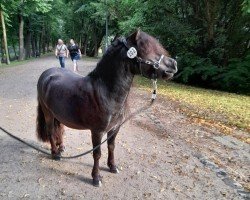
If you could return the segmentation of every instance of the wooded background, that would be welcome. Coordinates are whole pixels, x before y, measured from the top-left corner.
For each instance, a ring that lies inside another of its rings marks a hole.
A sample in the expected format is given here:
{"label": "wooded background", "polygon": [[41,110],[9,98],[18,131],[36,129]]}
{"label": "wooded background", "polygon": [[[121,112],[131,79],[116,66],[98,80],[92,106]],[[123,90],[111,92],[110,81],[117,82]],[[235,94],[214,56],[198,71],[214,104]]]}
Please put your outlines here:
{"label": "wooded background", "polygon": [[135,31],[138,27],[159,39],[172,56],[177,59],[179,71],[175,81],[202,87],[249,94],[250,90],[250,16],[250,0],[105,0],[0,0],[1,30],[0,34],[1,42],[0,54],[2,63],[8,63],[16,59],[22,60],[41,55],[54,50],[57,39],[61,38],[67,42],[72,38],[79,44],[84,55],[97,56],[99,48],[104,46],[105,26],[106,16],[108,16],[109,40],[116,34],[125,35]]}

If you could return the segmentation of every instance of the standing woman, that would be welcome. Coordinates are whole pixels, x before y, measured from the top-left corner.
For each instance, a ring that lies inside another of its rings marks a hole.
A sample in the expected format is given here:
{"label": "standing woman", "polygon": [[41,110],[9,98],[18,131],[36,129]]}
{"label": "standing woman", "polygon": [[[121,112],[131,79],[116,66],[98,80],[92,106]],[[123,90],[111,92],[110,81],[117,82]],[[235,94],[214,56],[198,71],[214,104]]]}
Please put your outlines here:
{"label": "standing woman", "polygon": [[77,46],[79,45],[76,45],[73,39],[70,39],[70,46],[69,44],[68,48],[70,55],[71,59],[73,62],[73,64],[74,72],[78,72],[79,71],[78,68],[78,60],[80,59],[81,55],[81,51],[79,47]]}
{"label": "standing woman", "polygon": [[64,44],[62,39],[58,39],[58,43],[56,47],[55,54],[56,56],[59,60],[60,64],[62,68],[65,68],[65,57],[68,57],[68,49],[66,45]]}

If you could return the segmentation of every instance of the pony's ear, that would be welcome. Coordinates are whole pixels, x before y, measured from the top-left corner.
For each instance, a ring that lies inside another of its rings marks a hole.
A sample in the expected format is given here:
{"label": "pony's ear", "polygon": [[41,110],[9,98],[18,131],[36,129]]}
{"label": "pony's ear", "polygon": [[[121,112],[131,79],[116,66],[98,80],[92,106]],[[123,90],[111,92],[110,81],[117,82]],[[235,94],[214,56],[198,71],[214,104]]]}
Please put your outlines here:
{"label": "pony's ear", "polygon": [[139,39],[141,31],[140,29],[137,29],[134,33],[127,37],[127,41],[128,39],[131,43],[136,44],[137,44],[137,40]]}
{"label": "pony's ear", "polygon": [[120,36],[119,34],[116,34],[114,38],[111,43],[118,39]]}

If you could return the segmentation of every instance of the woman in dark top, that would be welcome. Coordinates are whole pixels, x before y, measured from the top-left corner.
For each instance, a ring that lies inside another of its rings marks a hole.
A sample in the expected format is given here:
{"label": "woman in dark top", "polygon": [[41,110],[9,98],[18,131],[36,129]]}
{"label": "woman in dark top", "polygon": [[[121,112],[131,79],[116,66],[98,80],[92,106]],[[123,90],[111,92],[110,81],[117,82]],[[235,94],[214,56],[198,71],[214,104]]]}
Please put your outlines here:
{"label": "woman in dark top", "polygon": [[79,71],[78,68],[78,63],[77,63],[81,56],[81,52],[79,46],[78,48],[78,44],[77,46],[72,38],[70,41],[70,44],[68,48],[70,55],[71,59],[73,62],[73,64],[74,72],[78,72]]}

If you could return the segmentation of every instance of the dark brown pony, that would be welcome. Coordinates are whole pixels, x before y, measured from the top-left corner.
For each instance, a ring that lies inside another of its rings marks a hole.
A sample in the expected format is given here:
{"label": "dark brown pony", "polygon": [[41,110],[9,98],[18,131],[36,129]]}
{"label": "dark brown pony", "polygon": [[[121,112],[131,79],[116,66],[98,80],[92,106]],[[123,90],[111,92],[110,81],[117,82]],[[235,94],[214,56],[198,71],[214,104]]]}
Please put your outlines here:
{"label": "dark brown pony", "polygon": [[[104,134],[110,135],[114,134],[108,142],[108,159],[107,163],[112,173],[117,173],[118,171],[114,158],[115,139],[125,115],[127,98],[130,90],[134,75],[140,74],[148,78],[159,78],[170,79],[177,70],[177,65],[176,61],[170,58],[164,48],[160,45],[156,39],[141,31],[137,31],[125,39],[119,38],[114,41],[92,72],[85,77],[81,76],[63,68],[52,68],[43,72],[38,81],[37,90],[38,88],[38,105],[37,128],[38,138],[44,142],[50,142],[51,148],[52,158],[59,159],[64,148],[62,135],[64,131],[63,126],[65,125],[71,128],[78,129],[87,129],[91,130],[93,147],[99,145]],[[94,164],[92,172],[93,182],[95,186],[101,186],[101,178],[99,170],[99,160],[101,156],[101,148],[98,148],[93,152]],[[128,52],[132,46],[137,50],[132,52],[132,57]]]}

